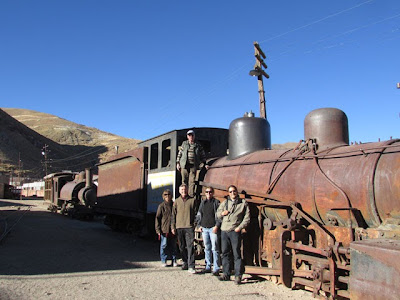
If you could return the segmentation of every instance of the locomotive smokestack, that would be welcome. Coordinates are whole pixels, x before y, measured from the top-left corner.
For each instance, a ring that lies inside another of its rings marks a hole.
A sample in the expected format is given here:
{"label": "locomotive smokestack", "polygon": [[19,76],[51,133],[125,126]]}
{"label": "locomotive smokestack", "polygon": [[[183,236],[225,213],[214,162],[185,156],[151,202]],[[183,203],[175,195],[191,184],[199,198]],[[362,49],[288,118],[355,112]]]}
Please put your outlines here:
{"label": "locomotive smokestack", "polygon": [[90,168],[86,168],[85,170],[86,180],[86,185],[84,186],[88,187],[92,186],[92,173]]}

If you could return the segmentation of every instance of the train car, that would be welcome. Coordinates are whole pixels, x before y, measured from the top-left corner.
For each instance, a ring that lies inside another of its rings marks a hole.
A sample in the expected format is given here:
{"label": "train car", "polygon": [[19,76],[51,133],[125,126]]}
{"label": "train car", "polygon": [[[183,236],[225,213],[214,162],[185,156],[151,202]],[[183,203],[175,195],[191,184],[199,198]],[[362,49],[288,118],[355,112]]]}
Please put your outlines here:
{"label": "train car", "polygon": [[44,197],[44,181],[37,181],[35,182],[25,183],[22,185],[21,194],[24,197]]}
{"label": "train car", "polygon": [[250,206],[251,220],[243,239],[243,249],[246,266],[245,273],[266,277],[291,288],[304,288],[312,290],[314,295],[334,299],[398,299],[400,292],[400,240],[400,140],[349,145],[348,122],[347,117],[341,110],[331,108],[313,110],[306,117],[304,123],[304,139],[296,148],[289,150],[270,150],[269,124],[265,119],[250,117],[237,118],[230,124],[229,141],[229,155],[215,160],[200,184],[215,188],[215,196],[223,201],[227,194],[227,187],[232,184],[237,186],[242,198],[246,199]]}
{"label": "train car", "polygon": [[45,183],[44,199],[49,205],[48,209],[53,212],[57,212],[79,218],[91,218],[93,215],[93,206],[96,200],[97,186],[93,181],[93,176],[91,170],[89,168],[84,171],[79,173],[66,171],[50,174],[44,177]]}
{"label": "train car", "polygon": [[[178,188],[181,183],[181,175],[176,169],[176,159],[179,147],[186,138],[187,128],[168,132],[140,143],[137,149],[116,155],[108,161],[98,165],[98,187],[95,211],[106,215],[105,223],[113,229],[132,232],[144,229],[143,234],[154,232],[154,220],[158,205],[163,201],[161,195],[164,189],[170,189],[174,194],[174,198],[178,196]],[[208,159],[226,155],[228,146],[228,130],[219,128],[195,128],[196,141],[202,144]],[[200,179],[204,176],[204,169],[197,174]]]}

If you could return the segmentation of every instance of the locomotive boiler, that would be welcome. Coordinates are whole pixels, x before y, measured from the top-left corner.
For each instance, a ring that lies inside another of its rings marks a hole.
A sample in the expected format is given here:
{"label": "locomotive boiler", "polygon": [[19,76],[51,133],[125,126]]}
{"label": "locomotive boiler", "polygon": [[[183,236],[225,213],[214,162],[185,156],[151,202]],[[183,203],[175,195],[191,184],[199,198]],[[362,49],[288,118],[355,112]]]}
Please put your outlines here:
{"label": "locomotive boiler", "polygon": [[44,199],[49,205],[48,209],[53,212],[59,212],[62,214],[68,215],[79,218],[91,219],[93,216],[93,211],[92,209],[96,199],[97,186],[93,182],[93,175],[90,168],[87,168],[84,172],[76,173],[67,171],[50,174],[44,177],[45,183],[45,188]]}
{"label": "locomotive boiler", "polygon": [[304,123],[304,139],[292,150],[270,150],[270,127],[266,119],[247,116],[235,120],[230,124],[229,139],[229,155],[216,160],[206,174],[201,184],[215,188],[215,196],[222,201],[227,195],[227,187],[232,184],[236,185],[242,197],[249,203],[251,211],[251,222],[244,236],[243,248],[246,267],[245,273],[263,276],[290,287],[311,289],[315,295],[334,298],[369,299],[396,299],[400,294],[400,225],[400,140],[349,145],[348,123],[347,116],[340,110],[333,108],[325,108],[312,111],[306,117]]}

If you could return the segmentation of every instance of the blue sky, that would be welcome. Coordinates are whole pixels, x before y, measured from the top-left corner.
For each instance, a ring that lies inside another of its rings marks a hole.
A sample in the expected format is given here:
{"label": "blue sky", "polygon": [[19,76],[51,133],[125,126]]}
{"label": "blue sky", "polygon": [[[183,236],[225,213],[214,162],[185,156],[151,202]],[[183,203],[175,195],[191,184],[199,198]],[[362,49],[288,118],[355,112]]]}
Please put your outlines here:
{"label": "blue sky", "polygon": [[70,0],[1,0],[0,8],[0,107],[24,108],[53,114],[71,121],[119,135],[143,140],[174,129],[193,127],[228,127],[232,120],[251,110],[259,116],[257,79],[248,75],[255,62],[253,42],[257,40],[267,56],[269,79],[264,81],[267,103],[267,116],[271,126],[273,144],[303,139],[303,121],[308,112],[321,107],[336,107],[343,110],[349,118],[350,140],[364,142],[399,137],[400,111],[400,90],[396,89],[396,83],[400,81],[400,0],[346,0],[274,1],[204,0],[200,1]]}

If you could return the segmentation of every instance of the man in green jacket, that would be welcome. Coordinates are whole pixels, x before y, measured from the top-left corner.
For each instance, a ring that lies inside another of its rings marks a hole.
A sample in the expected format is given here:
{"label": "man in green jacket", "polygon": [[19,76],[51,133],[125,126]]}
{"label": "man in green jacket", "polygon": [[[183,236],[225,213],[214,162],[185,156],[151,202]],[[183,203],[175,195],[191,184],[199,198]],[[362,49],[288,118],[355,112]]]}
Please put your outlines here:
{"label": "man in green jacket", "polygon": [[221,228],[221,240],[222,256],[223,274],[218,278],[222,281],[230,281],[230,272],[231,260],[230,253],[232,252],[234,261],[235,277],[235,284],[240,284],[244,270],[241,253],[241,242],[242,240],[241,231],[246,228],[250,221],[250,211],[247,203],[244,199],[240,199],[236,186],[232,185],[228,187],[229,196],[225,201],[220,204],[216,214],[217,218],[222,219]]}
{"label": "man in green jacket", "polygon": [[182,270],[188,270],[189,273],[194,274],[196,273],[195,268],[194,245],[194,225],[196,209],[196,203],[194,198],[189,196],[187,192],[187,185],[183,183],[179,188],[180,197],[176,198],[172,210],[172,218],[171,223],[172,233],[175,234],[177,233],[179,243],[179,247],[182,257],[183,263]]}
{"label": "man in green jacket", "polygon": [[197,170],[200,170],[201,165],[205,165],[206,169],[209,167],[206,164],[206,157],[205,152],[201,144],[195,142],[195,133],[192,129],[187,132],[187,140],[183,142],[179,150],[177,157],[177,170],[181,172],[182,182],[189,186],[188,192],[190,196],[194,197],[194,188]]}

